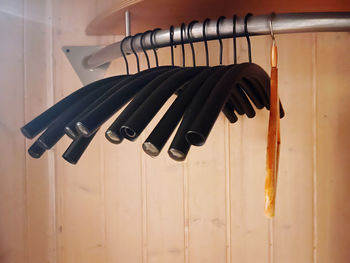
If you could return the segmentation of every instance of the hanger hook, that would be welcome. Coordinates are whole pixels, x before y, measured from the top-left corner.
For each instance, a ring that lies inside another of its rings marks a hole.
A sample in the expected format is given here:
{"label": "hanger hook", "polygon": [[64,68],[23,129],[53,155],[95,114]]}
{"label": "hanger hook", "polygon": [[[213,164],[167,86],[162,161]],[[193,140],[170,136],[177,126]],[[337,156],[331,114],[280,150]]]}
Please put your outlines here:
{"label": "hanger hook", "polygon": [[148,69],[150,68],[150,63],[148,55],[144,46],[144,39],[145,35],[151,32],[150,30],[147,31],[141,34],[141,38],[140,43],[141,43],[141,47],[145,55],[147,63]]}
{"label": "hanger hook", "polygon": [[269,26],[270,24],[270,31],[273,45],[275,45],[275,38],[273,30],[273,21],[272,21],[275,15],[274,13],[271,13],[270,21]]}
{"label": "hanger hook", "polygon": [[120,50],[124,59],[126,68],[126,72],[128,76],[129,74],[129,69],[128,62],[123,48],[124,42],[128,39],[132,37],[130,36],[128,36],[124,38],[121,42],[120,46]]}
{"label": "hanger hook", "polygon": [[181,41],[182,53],[182,57],[183,67],[185,67],[185,54],[184,41],[184,37],[183,32],[186,32],[186,25],[187,24],[183,23],[181,25]]}
{"label": "hanger hook", "polygon": [[217,21],[216,28],[217,37],[219,41],[220,49],[219,64],[222,65],[223,51],[223,46],[222,39],[220,35],[220,31],[219,29],[221,21],[227,17],[224,16],[220,16]]}
{"label": "hanger hook", "polygon": [[208,18],[206,18],[203,23],[203,39],[205,47],[206,57],[206,66],[209,66],[209,56],[208,47],[206,33],[206,29],[207,25],[210,21],[210,19]]}
{"label": "hanger hook", "polygon": [[171,56],[171,63],[173,67],[174,65],[174,46],[173,48],[174,40],[174,27],[175,26],[171,25],[169,31],[170,36],[170,40]]}
{"label": "hanger hook", "polygon": [[156,63],[156,67],[158,67],[159,66],[157,53],[156,50],[153,39],[154,39],[154,36],[155,32],[160,31],[158,30],[162,30],[159,28],[154,29],[151,33],[150,40],[152,49],[153,49],[154,54]]}
{"label": "hanger hook", "polygon": [[188,26],[187,32],[188,38],[192,53],[193,63],[193,67],[197,66],[196,65],[195,56],[195,52],[193,44],[193,40],[191,34],[192,29],[194,25],[195,24],[199,22],[196,20],[194,20],[190,22]]}
{"label": "hanger hook", "polygon": [[137,36],[141,35],[143,34],[140,33],[136,34],[132,37],[131,42],[131,47],[132,51],[136,58],[137,66],[137,71],[140,72],[140,68],[138,55],[137,54],[134,48],[134,41]]}
{"label": "hanger hook", "polygon": [[236,27],[237,19],[237,15],[234,15],[233,18],[233,52],[234,60],[234,64],[237,64],[237,52],[236,35]]}
{"label": "hanger hook", "polygon": [[251,44],[248,31],[248,25],[247,27],[249,17],[253,16],[252,15],[252,13],[248,13],[248,15],[247,13],[244,19],[244,31],[247,41],[248,49],[248,53],[249,63],[253,62],[252,61],[251,52]]}

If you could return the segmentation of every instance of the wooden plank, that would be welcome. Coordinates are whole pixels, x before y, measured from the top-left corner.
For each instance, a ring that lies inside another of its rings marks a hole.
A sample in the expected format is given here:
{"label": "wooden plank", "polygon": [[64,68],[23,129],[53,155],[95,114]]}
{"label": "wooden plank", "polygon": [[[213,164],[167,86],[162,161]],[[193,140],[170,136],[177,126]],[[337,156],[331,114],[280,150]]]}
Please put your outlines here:
{"label": "wooden plank", "polygon": [[[187,158],[188,183],[189,197],[188,203],[189,207],[189,262],[225,262],[226,256],[226,232],[225,223],[226,219],[225,212],[225,159],[224,118],[221,113],[211,132],[205,145],[201,147],[192,147]],[[205,57],[203,48],[198,48],[196,44],[196,50],[198,65],[203,65]],[[218,49],[218,43],[209,43],[211,57],[217,55]],[[217,64],[216,60],[210,59],[213,65]]]}
{"label": "wooden plank", "polygon": [[1,43],[0,56],[1,61],[0,66],[1,75],[0,82],[0,143],[1,147],[0,158],[1,175],[0,194],[0,261],[6,263],[18,263],[26,261],[26,250],[25,243],[27,214],[26,213],[25,188],[26,187],[25,160],[25,140],[20,132],[19,128],[24,124],[24,81],[23,58],[23,0],[15,1],[1,1],[0,6],[0,34],[7,37],[2,37]]}
{"label": "wooden plank", "polygon": [[342,1],[330,2],[326,0],[312,0],[307,2],[299,0],[293,1],[293,3],[288,3],[284,1],[270,0],[264,4],[254,0],[248,0],[244,2],[232,1],[220,1],[219,5],[210,0],[193,0],[189,2],[182,0],[172,1],[174,0],[119,0],[98,14],[87,27],[87,33],[91,35],[103,35],[124,34],[124,14],[127,9],[132,15],[132,21],[131,26],[133,31],[138,32],[143,32],[151,28],[168,28],[171,24],[175,25],[179,25],[183,22],[187,23],[194,19],[201,21],[207,17],[216,18],[222,15],[231,17],[235,11],[238,15],[243,16],[254,9],[254,15],[263,14],[269,14],[272,10],[277,13],[310,12],[345,12],[349,10],[349,3]]}
{"label": "wooden plank", "polygon": [[[269,246],[267,238],[268,234],[267,220],[264,215],[264,200],[263,195],[264,187],[265,165],[265,158],[268,120],[268,112],[265,110],[257,110],[254,119],[249,119],[246,115],[238,116],[238,121],[234,124],[229,126],[230,138],[230,146],[231,202],[231,262],[255,262],[258,258],[260,262],[268,262],[268,250]],[[267,70],[269,53],[268,40],[266,37],[251,38],[252,44],[252,55],[253,61]],[[248,61],[247,45],[245,39],[237,39],[238,55],[238,63],[240,63]],[[233,51],[231,45],[229,57],[231,62],[233,61]]]}
{"label": "wooden plank", "polygon": [[[24,103],[25,111],[25,121],[28,122],[45,110],[49,105],[49,97],[52,96],[52,87],[51,76],[52,62],[50,56],[51,44],[51,31],[49,7],[51,2],[40,0],[26,0],[24,10],[24,74],[25,81],[24,85],[25,99]],[[54,230],[53,225],[55,221],[54,208],[54,193],[50,191],[54,178],[52,178],[53,172],[52,153],[46,153],[39,159],[33,159],[26,153],[26,190],[27,220],[26,224],[27,228],[26,241],[27,252],[26,256],[28,262],[54,262],[55,258],[54,248],[55,242]],[[27,149],[34,141],[26,140]]]}
{"label": "wooden plank", "polygon": [[[87,150],[77,165],[73,166],[64,161],[61,156],[70,142],[67,138],[62,139],[55,148],[56,158],[57,200],[58,262],[74,262],[78,261],[85,262],[105,262],[106,257],[105,250],[105,228],[104,205],[103,174],[101,170],[100,137],[96,136]],[[90,19],[96,15],[97,2],[93,0],[66,1],[53,1],[53,53],[55,62],[53,71],[54,75],[55,99],[57,100],[67,95],[81,86],[79,79],[61,50],[62,45],[93,45],[97,43],[97,39],[93,37],[87,37],[84,32],[84,28]]]}
{"label": "wooden plank", "polygon": [[[147,199],[147,234],[148,262],[180,262],[184,262],[184,231],[183,198],[183,179],[182,175],[183,169],[183,164],[170,159],[167,153],[172,138],[171,137],[158,157],[152,158],[142,151],[143,158],[145,163],[145,171]],[[146,128],[141,137],[141,143],[143,143],[174,100],[176,96],[172,96]],[[165,65],[170,63],[170,49],[167,48],[158,50],[159,62],[160,65]],[[174,56],[179,58],[179,54],[180,48],[176,48]]]}
{"label": "wooden plank", "polygon": [[[312,89],[308,89],[310,94],[300,97],[301,92],[294,91],[300,88],[302,92],[312,85],[312,57],[306,48],[303,54],[303,47],[312,47],[312,36],[301,35],[293,37],[289,36],[278,37],[279,48],[280,90],[280,95],[288,115],[282,122],[282,129],[283,141],[278,188],[276,216],[270,230],[263,214],[263,190],[265,170],[265,159],[268,117],[266,110],[258,110],[254,121],[242,116],[237,124],[231,127],[231,148],[232,216],[232,261],[251,262],[258,257],[261,262],[268,262],[272,260],[276,262],[287,262],[291,261],[308,262],[312,259],[312,193],[307,189],[312,189],[312,169],[313,147],[308,141],[312,141]],[[270,41],[269,37],[257,37],[252,39],[253,61],[269,71],[269,57]],[[240,49],[239,61],[246,60],[246,42],[239,39]],[[297,132],[292,128],[283,128],[309,125],[308,131]],[[302,199],[298,195],[300,187],[304,190]],[[249,251],[252,246],[256,249],[254,255]],[[272,239],[268,241],[268,231],[271,231]],[[291,239],[289,235],[296,235],[298,239]],[[293,101],[307,101],[300,104]],[[307,172],[303,174],[299,169]],[[303,216],[298,212],[302,211]]]}
{"label": "wooden plank", "polygon": [[320,33],[316,35],[316,81],[317,139],[316,157],[317,171],[317,209],[316,213],[317,219],[317,247],[316,256],[317,262],[337,262],[341,263],[349,262],[350,258],[350,228],[348,222],[350,215],[350,206],[347,201],[350,195],[349,191],[350,177],[349,179],[350,159],[349,151],[350,147],[350,140],[348,135],[350,131],[350,127],[349,123],[350,113],[348,103],[350,96],[349,81],[350,83],[350,56],[349,52],[350,38],[350,33]]}
{"label": "wooden plank", "polygon": [[274,220],[273,257],[274,262],[312,262],[313,254],[313,181],[314,127],[315,115],[313,102],[314,98],[313,85],[314,38],[313,34],[298,34],[300,35],[278,36],[277,43],[279,50],[278,66],[279,70],[279,91],[287,116],[281,120],[281,139],[282,137],[276,204],[276,215]]}
{"label": "wooden plank", "polygon": [[[101,138],[103,155],[105,194],[105,215],[106,247],[106,262],[126,262],[124,263],[142,262],[142,195],[141,182],[142,178],[141,163],[141,148],[140,139],[133,143],[125,140],[119,145],[112,144],[104,138]],[[108,75],[120,75],[125,74],[125,65],[122,58],[113,62],[107,74]],[[109,120],[103,127],[101,133],[101,137],[104,137],[104,132],[120,113],[119,112]],[[130,59],[128,56],[130,72],[133,73],[137,70],[134,59]]]}

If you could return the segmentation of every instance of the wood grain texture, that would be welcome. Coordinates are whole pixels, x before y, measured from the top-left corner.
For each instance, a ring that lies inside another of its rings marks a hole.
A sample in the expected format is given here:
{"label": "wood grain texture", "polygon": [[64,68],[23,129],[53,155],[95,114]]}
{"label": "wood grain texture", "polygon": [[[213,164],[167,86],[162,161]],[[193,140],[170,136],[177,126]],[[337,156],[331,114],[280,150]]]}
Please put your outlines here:
{"label": "wood grain texture", "polygon": [[273,0],[265,0],[263,5],[260,1],[254,0],[248,0],[244,2],[238,1],[222,1],[215,3],[210,0],[175,1],[169,0],[117,0],[97,16],[95,17],[87,27],[86,32],[91,35],[102,35],[125,34],[124,18],[126,9],[130,11],[132,21],[131,26],[133,33],[139,32],[143,32],[149,29],[159,27],[168,29],[171,24],[179,25],[183,22],[189,23],[192,19],[203,20],[207,17],[216,18],[222,15],[232,17],[233,13],[242,16],[249,12],[253,12],[255,15],[260,14],[268,14],[272,12],[279,13],[308,12],[324,12],[349,11],[350,5],[348,1],[344,0],[333,1],[325,0],[315,1],[317,0],[308,1],[296,0],[291,3],[286,0],[281,1]]}
{"label": "wood grain texture", "polygon": [[313,140],[314,136],[313,125],[315,118],[313,99],[313,51],[314,43],[312,34],[300,34],[293,36],[278,36],[277,41],[279,47],[279,89],[280,97],[283,102],[286,113],[286,117],[281,120],[281,152],[279,176],[277,186],[276,213],[274,221],[274,232],[273,257],[275,262],[312,262],[313,254],[313,174]]}
{"label": "wood grain texture", "polygon": [[350,33],[324,33],[316,35],[316,50],[317,62],[315,71],[316,75],[317,129],[316,151],[317,186],[317,262],[337,262],[341,263],[349,262],[350,258],[350,231],[348,220],[350,216],[349,193],[350,177],[349,179],[350,159],[349,155],[350,143],[349,135],[350,127],[349,123],[350,113],[348,102],[350,95],[350,56],[349,52],[350,38]]}
{"label": "wood grain texture", "polygon": [[0,138],[1,152],[0,165],[1,169],[0,198],[0,261],[6,263],[16,263],[24,262],[27,254],[26,245],[27,224],[26,195],[26,163],[25,140],[18,129],[24,124],[24,113],[25,109],[24,98],[24,56],[23,52],[24,34],[23,20],[24,4],[22,0],[16,1],[2,1],[0,4],[0,34],[7,37],[2,38],[0,53],[0,70],[1,74],[0,83]]}
{"label": "wood grain texture", "polygon": [[[142,262],[142,188],[141,147],[140,142],[133,143],[125,140],[122,144],[117,145],[109,143],[104,137],[104,132],[115,119],[117,115],[111,118],[104,126],[100,133],[102,145],[101,153],[104,170],[104,178],[105,222],[106,244],[106,262],[124,262],[128,263],[137,262]],[[125,74],[125,68],[123,59],[119,59],[113,62],[106,76]],[[131,72],[135,72],[136,68],[136,63],[129,58],[129,63]]]}
{"label": "wood grain texture", "polygon": [[[263,193],[264,185],[265,157],[268,117],[268,112],[265,110],[258,110],[253,120],[244,115],[239,117],[238,122],[229,126],[230,132],[230,162],[231,184],[231,226],[232,262],[252,262],[258,258],[260,262],[268,262],[268,232],[267,221],[263,213],[264,206]],[[265,37],[252,38],[252,57],[254,62],[266,69],[268,62],[268,49]],[[238,63],[246,62],[248,60],[246,39],[237,39],[238,53]],[[232,64],[233,58],[232,49],[230,45],[229,58]],[[250,249],[254,247],[254,254]]]}
{"label": "wood grain texture", "polygon": [[[51,11],[50,1],[40,0],[25,0],[24,9],[24,67],[25,117],[25,122],[28,122],[45,110],[51,105],[53,93],[51,74],[52,65],[51,50],[51,32],[52,28],[50,23]],[[30,158],[26,151],[26,188],[27,230],[26,243],[27,249],[26,258],[27,262],[54,262],[55,256],[55,239],[54,232],[55,215],[53,212],[55,207],[54,198],[54,192],[51,191],[54,186],[53,160],[53,152],[47,153],[39,159]],[[26,140],[27,149],[34,142]]]}
{"label": "wood grain texture", "polygon": [[[100,137],[96,136],[77,166],[73,166],[64,161],[61,157],[71,140],[65,137],[55,148],[56,162],[57,220],[57,226],[58,262],[76,262],[77,260],[85,262],[105,262],[105,248],[104,201],[102,167],[100,156]],[[53,1],[53,47],[55,63],[53,69],[55,93],[55,99],[58,100],[80,87],[81,83],[75,74],[61,49],[65,45],[93,45],[97,43],[97,38],[85,36],[82,28],[97,11],[96,7],[97,2],[92,0],[84,1]]]}
{"label": "wood grain texture", "polygon": [[[170,159],[167,152],[171,139],[167,143],[158,157],[152,158],[142,151],[142,155],[145,163],[146,188],[147,194],[147,235],[148,262],[153,263],[170,262],[179,263],[184,261],[184,235],[183,192],[183,164]],[[143,143],[169,107],[176,97],[174,94],[164,105],[146,128],[140,139],[142,144]],[[158,51],[160,65],[169,65],[170,59],[170,48],[165,48]],[[178,57],[179,49],[174,51],[174,56]],[[141,58],[144,62],[146,58]]]}
{"label": "wood grain texture", "polygon": [[[225,140],[224,131],[224,117],[220,115],[211,132],[204,146],[198,147],[192,146],[187,157],[188,186],[189,194],[188,198],[189,212],[189,262],[226,262],[226,235],[225,196],[225,151],[224,144]],[[195,44],[197,65],[205,65],[205,54],[203,44]],[[217,65],[218,55],[217,50],[218,42],[210,42],[208,46],[212,52],[210,54],[210,65]],[[192,65],[192,61],[188,58],[188,64]]]}
{"label": "wood grain texture", "polygon": [[[89,37],[84,34],[85,24],[115,1],[102,2],[98,0],[52,1],[53,27],[48,29],[45,23],[50,21],[50,3],[43,0],[17,0],[0,2],[0,33],[7,36],[1,41],[0,116],[0,156],[1,178],[0,191],[0,262],[8,263],[37,262],[124,262],[128,263],[165,262],[262,262],[326,262],[349,263],[350,230],[347,223],[350,215],[348,186],[349,154],[349,114],[346,103],[349,98],[349,33],[327,33],[278,36],[280,94],[287,116],[281,121],[282,139],[280,171],[278,185],[276,217],[271,225],[264,216],[264,190],[265,158],[268,118],[268,110],[258,110],[254,120],[240,115],[237,123],[229,124],[221,114],[204,147],[193,147],[185,163],[172,162],[165,151],[156,159],[151,159],[142,152],[141,144],[174,98],[169,101],[137,141],[114,145],[106,141],[103,134],[108,124],[104,126],[75,167],[62,160],[61,155],[70,141],[65,137],[50,153],[55,155],[55,167],[47,155],[36,161],[25,154],[28,144],[19,132],[19,127],[45,109],[50,101],[50,85],[54,84],[55,102],[82,85],[61,50],[62,45],[106,44],[117,39],[112,37]],[[252,38],[253,61],[269,72],[270,36]],[[125,74],[124,62],[119,58],[110,67],[108,75]],[[232,40],[224,40],[224,64],[232,63]],[[209,42],[211,65],[218,64],[218,41]],[[195,45],[198,65],[205,65],[203,42]],[[247,61],[246,41],[239,38],[239,62]],[[171,63],[169,49],[159,49],[160,65]],[[181,65],[181,46],[175,49],[175,63]],[[51,227],[55,219],[51,209],[56,209],[57,221],[57,237]],[[50,191],[55,174],[56,206],[51,206],[55,193]],[[192,65],[190,49],[186,46],[186,65]],[[130,69],[135,72],[135,57],[129,56]],[[145,58],[141,55],[142,69],[145,69]],[[154,62],[153,53],[149,52],[152,66]]]}

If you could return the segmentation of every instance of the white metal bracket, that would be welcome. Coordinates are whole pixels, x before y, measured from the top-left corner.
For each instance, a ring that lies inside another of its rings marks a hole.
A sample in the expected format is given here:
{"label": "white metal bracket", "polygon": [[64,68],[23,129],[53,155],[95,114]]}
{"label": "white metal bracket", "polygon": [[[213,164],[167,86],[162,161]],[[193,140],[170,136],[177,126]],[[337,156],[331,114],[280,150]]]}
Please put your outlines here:
{"label": "white metal bracket", "polygon": [[102,46],[64,46],[62,49],[82,83],[84,86],[90,83],[103,78],[110,64],[111,63],[107,63],[93,69],[88,69],[84,64],[84,58],[96,51],[104,47]]}
{"label": "white metal bracket", "polygon": [[[84,86],[90,83],[103,78],[110,64],[110,62],[104,64],[93,69],[89,69],[84,62],[87,57],[97,51],[103,48],[103,46],[64,46],[62,49],[72,66],[81,81]],[[130,15],[129,11],[125,11],[125,28],[126,36],[130,36]]]}

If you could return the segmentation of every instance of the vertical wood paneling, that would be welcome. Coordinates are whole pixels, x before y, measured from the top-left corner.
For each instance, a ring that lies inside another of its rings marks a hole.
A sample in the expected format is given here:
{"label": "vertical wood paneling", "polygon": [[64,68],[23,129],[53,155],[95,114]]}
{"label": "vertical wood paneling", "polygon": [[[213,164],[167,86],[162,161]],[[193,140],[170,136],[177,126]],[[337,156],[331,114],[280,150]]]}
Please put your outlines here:
{"label": "vertical wood paneling", "polygon": [[[50,5],[50,1],[38,0],[26,0],[24,7],[24,62],[25,122],[29,121],[45,110],[49,106],[48,99],[52,86],[50,73],[52,65],[50,56],[51,44],[50,40],[51,36],[50,18],[51,14]],[[53,232],[54,215],[53,211],[54,205],[51,201],[50,190],[52,179],[48,177],[53,174],[48,170],[53,168],[47,152],[42,158],[36,159],[30,158],[26,152],[26,196],[27,218],[27,233],[26,244],[27,248],[26,259],[29,262],[54,262],[54,253],[52,245],[55,243],[55,236],[52,236]],[[27,149],[34,142],[27,140]]]}
{"label": "vertical wood paneling", "polygon": [[[226,254],[226,234],[225,223],[226,219],[225,212],[225,175],[224,118],[220,115],[213,128],[204,146],[200,147],[192,147],[187,158],[187,162],[189,185],[189,262],[225,262]],[[203,65],[205,57],[203,47],[196,49],[198,65]],[[217,51],[217,43],[210,42],[209,44],[211,51],[211,59],[210,63],[214,65],[218,63],[214,59],[216,54],[212,51]]]}
{"label": "vertical wood paneling", "polygon": [[0,4],[0,34],[7,37],[2,37],[0,52],[0,70],[1,74],[0,83],[0,138],[1,152],[0,165],[1,169],[0,198],[0,261],[6,263],[15,263],[25,262],[26,252],[26,247],[25,243],[27,232],[26,218],[27,220],[25,194],[26,196],[25,163],[26,165],[25,140],[18,129],[24,124],[24,94],[23,45],[24,41],[23,26],[23,15],[24,9],[22,0],[17,1],[2,1]]}
{"label": "vertical wood paneling", "polygon": [[278,66],[279,70],[279,85],[280,95],[287,116],[281,120],[281,154],[276,209],[276,215],[273,223],[274,229],[273,257],[275,262],[312,262],[313,252],[313,163],[313,139],[314,134],[313,125],[315,119],[313,97],[313,55],[314,39],[312,34],[301,34],[293,36],[278,36],[277,43],[279,50]]}
{"label": "vertical wood paneling", "polygon": [[[168,158],[166,145],[158,158],[152,159],[142,152],[141,145],[175,97],[169,101],[136,142],[125,141],[120,145],[114,145],[106,141],[103,134],[108,125],[104,125],[78,164],[74,167],[62,160],[61,156],[70,141],[65,137],[54,149],[56,169],[47,154],[38,160],[31,159],[25,151],[30,144],[23,139],[18,129],[46,108],[49,101],[52,69],[56,102],[82,85],[61,50],[62,45],[91,45],[111,42],[113,37],[87,37],[83,31],[90,20],[113,1],[103,2],[97,0],[53,1],[53,28],[50,29],[51,1],[37,0],[0,2],[0,33],[7,36],[1,41],[0,116],[1,171],[0,198],[0,262],[131,262],[202,262],[329,262],[344,263],[349,261],[350,230],[347,223],[350,213],[348,200],[349,141],[347,137],[349,114],[346,103],[349,96],[349,33],[334,33],[285,35],[276,37],[279,50],[279,85],[286,116],[282,121],[282,142],[276,216],[270,226],[263,212],[263,202],[268,110],[258,110],[254,120],[240,115],[238,123],[230,124],[220,115],[204,147],[193,147],[185,163],[177,163]],[[253,61],[269,72],[270,36],[252,38]],[[55,221],[49,201],[56,197],[50,191],[50,176],[56,173],[57,240],[49,226]],[[219,46],[217,40],[209,43],[211,65],[218,64]],[[108,75],[124,74],[124,61],[118,58],[111,66]],[[197,65],[205,65],[205,56],[203,42],[196,45]],[[226,40],[224,46],[224,63],[232,62],[232,41]],[[247,61],[246,39],[239,39],[239,62]],[[162,49],[158,51],[161,65],[170,64],[170,50]],[[176,64],[181,64],[181,45],[176,48]],[[187,46],[186,65],[192,65],[190,50]],[[130,68],[135,71],[135,58],[130,56]],[[56,240],[58,245],[57,258],[53,250]],[[142,68],[145,68],[145,60],[141,54]],[[149,52],[153,64],[153,54]]]}
{"label": "vertical wood paneling", "polygon": [[[141,151],[145,162],[145,168],[147,199],[147,236],[148,262],[156,263],[168,262],[179,263],[184,261],[184,244],[183,201],[183,170],[182,163],[177,162],[170,159],[167,152],[171,138],[158,157],[152,158]],[[175,95],[169,99],[146,128],[140,139],[142,144],[165,113],[168,108],[175,99]],[[170,61],[170,49],[166,48],[158,51],[159,61],[159,65],[169,65]],[[173,50],[177,58],[179,49]],[[144,61],[146,59],[140,58]]]}
{"label": "vertical wood paneling", "polygon": [[[106,244],[107,262],[123,262],[127,263],[142,262],[142,195],[141,182],[142,178],[141,157],[141,148],[139,140],[136,142],[130,142],[125,140],[120,144],[116,145],[109,142],[104,138],[100,138],[103,140],[103,159],[105,182],[105,204],[106,208],[105,217]],[[112,65],[107,75],[118,75],[125,74],[125,65],[123,59],[117,59]],[[101,131],[101,136],[116,117],[117,115],[111,118]],[[131,72],[135,72],[136,67],[134,61],[128,57]]]}
{"label": "vertical wood paneling", "polygon": [[220,116],[211,132],[221,136],[210,136],[205,145],[200,148],[193,148],[188,158],[189,188],[189,260],[191,262],[225,262],[226,247],[225,214],[225,173],[224,138],[224,121],[223,116]]}
{"label": "vertical wood paneling", "polygon": [[[97,136],[92,142],[88,149],[77,165],[73,166],[64,161],[61,157],[70,140],[65,138],[55,147],[57,166],[56,164],[57,194],[58,252],[59,257],[58,262],[105,262],[104,203],[103,205],[104,196],[101,190],[103,182],[103,176],[101,176],[100,155],[100,137]],[[82,85],[60,48],[64,45],[92,45],[96,44],[96,37],[86,37],[84,30],[86,25],[96,14],[97,1],[93,0],[86,1],[78,0],[76,1],[54,1],[53,8],[54,26],[53,39],[54,46],[53,47],[55,60],[54,69],[55,100],[58,100],[67,95]]]}
{"label": "vertical wood paneling", "polygon": [[328,262],[346,263],[350,261],[350,229],[349,225],[350,207],[348,200],[350,195],[349,191],[350,179],[349,175],[350,165],[350,154],[349,156],[350,142],[349,136],[350,128],[349,122],[350,116],[350,109],[348,103],[350,96],[350,56],[349,52],[350,40],[350,33],[318,33],[316,45],[317,64],[316,68],[317,104],[317,214],[317,262],[323,263]]}
{"label": "vertical wood paneling", "polygon": [[[225,118],[224,123],[224,140],[225,162],[225,221],[226,234],[225,239],[226,247],[225,245],[226,253],[226,262],[229,263],[232,261],[232,257],[231,232],[232,227],[231,212],[231,202],[232,198],[231,191],[231,169],[230,158],[231,150],[230,137],[231,139],[230,130],[230,124],[229,120]],[[222,61],[224,65],[229,65],[233,64],[233,57],[231,53],[232,51],[231,40],[227,39],[228,40],[223,40],[223,61]]]}
{"label": "vertical wood paneling", "polygon": [[[263,213],[264,203],[263,196],[265,169],[265,158],[268,118],[268,114],[266,110],[257,110],[254,119],[249,119],[246,115],[240,116],[238,122],[229,126],[230,132],[230,156],[231,190],[231,226],[232,262],[253,262],[258,258],[260,262],[268,262],[268,244],[267,240],[268,234],[267,221]],[[251,38],[252,44],[252,58],[254,62],[266,69],[268,61],[266,56],[268,45],[265,37]],[[248,60],[246,39],[240,39],[237,41],[238,49],[238,63],[246,62]],[[230,49],[230,60],[233,61],[232,56],[232,49]]]}

